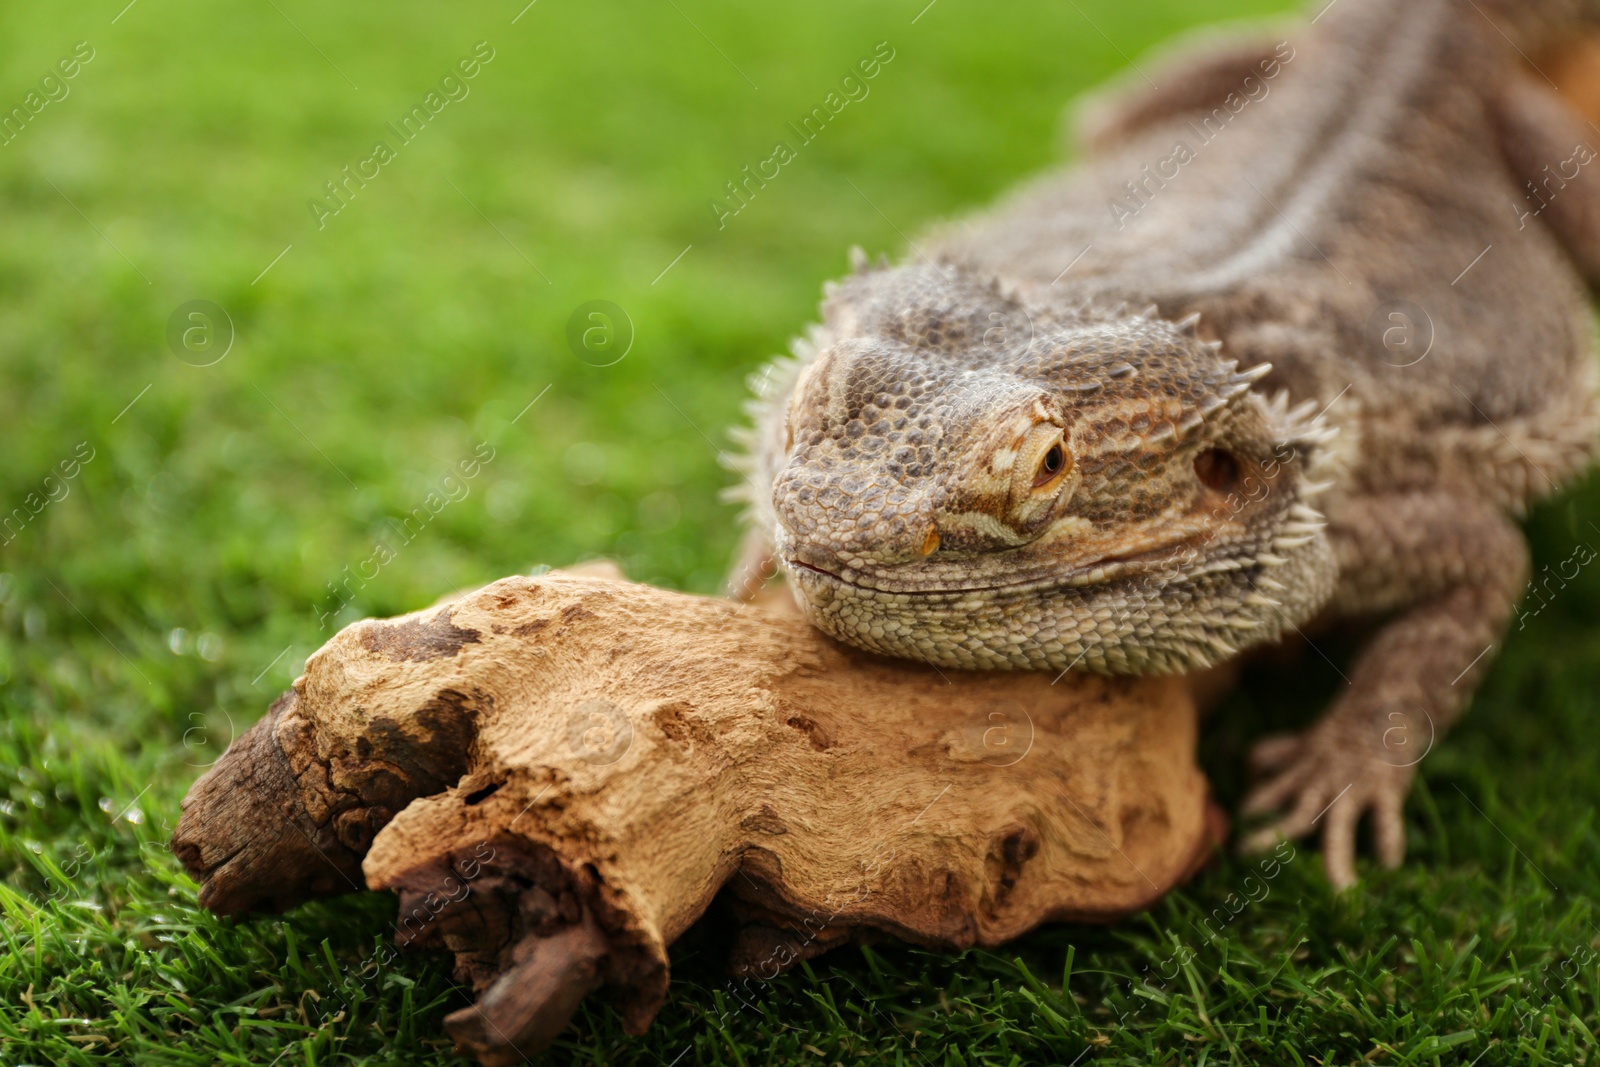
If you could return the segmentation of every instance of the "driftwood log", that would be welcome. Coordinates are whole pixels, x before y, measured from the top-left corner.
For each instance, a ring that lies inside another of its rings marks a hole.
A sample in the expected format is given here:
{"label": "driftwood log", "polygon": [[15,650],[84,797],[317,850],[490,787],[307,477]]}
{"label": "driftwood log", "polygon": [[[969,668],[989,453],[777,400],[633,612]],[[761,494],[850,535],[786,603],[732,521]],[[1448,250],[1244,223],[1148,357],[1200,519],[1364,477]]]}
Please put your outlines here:
{"label": "driftwood log", "polygon": [[1223,831],[1194,758],[1197,710],[1184,680],[955,672],[874,657],[831,642],[795,616],[623,582],[558,574],[504,579],[440,608],[348,626],[308,660],[303,677],[191,788],[172,844],[200,885],[199,901],[219,913],[285,909],[305,899],[368,888],[399,893],[398,942],[447,948],[479,1000],[445,1019],[460,1048],[487,1064],[513,1063],[550,1043],[588,992],[606,986],[631,1033],[643,1032],[664,1000],[669,946],[723,891],[739,924],[730,965],[736,975],[767,977],[826,949],[883,933],[939,949],[998,944],[1051,920],[1106,921],[1147,906],[1197,868]]}

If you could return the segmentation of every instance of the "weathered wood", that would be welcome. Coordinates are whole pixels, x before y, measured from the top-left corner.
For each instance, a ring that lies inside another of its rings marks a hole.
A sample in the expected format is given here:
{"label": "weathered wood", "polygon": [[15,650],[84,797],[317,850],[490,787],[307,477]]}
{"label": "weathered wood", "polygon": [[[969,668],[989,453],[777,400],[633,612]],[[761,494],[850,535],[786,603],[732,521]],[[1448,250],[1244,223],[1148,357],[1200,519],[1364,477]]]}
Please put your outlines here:
{"label": "weathered wood", "polygon": [[731,963],[736,973],[766,978],[833,946],[882,934],[945,949],[998,944],[1049,920],[1108,920],[1148,905],[1192,871],[1221,833],[1195,758],[1196,710],[1183,680],[954,672],[875,657],[831,642],[795,616],[618,581],[554,574],[504,579],[440,608],[348,626],[312,657],[292,690],[190,790],[173,844],[213,910],[287,907],[302,899],[366,886],[400,894],[399,942],[448,948],[482,999],[446,1021],[459,1044],[486,1064],[508,1063],[549,1043],[590,988],[607,985],[630,1031],[642,1032],[662,1003],[668,979],[667,947],[725,890],[741,923]]}

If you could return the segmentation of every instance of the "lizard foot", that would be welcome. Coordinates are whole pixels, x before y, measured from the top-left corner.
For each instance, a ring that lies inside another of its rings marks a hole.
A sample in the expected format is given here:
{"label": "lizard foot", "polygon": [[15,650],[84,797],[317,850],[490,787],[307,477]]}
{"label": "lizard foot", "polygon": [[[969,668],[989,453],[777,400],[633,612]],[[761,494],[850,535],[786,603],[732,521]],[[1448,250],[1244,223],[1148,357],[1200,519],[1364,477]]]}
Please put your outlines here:
{"label": "lizard foot", "polygon": [[1323,861],[1328,876],[1335,889],[1345,889],[1357,881],[1355,866],[1355,828],[1363,814],[1371,813],[1378,859],[1386,868],[1398,867],[1404,856],[1403,806],[1413,776],[1412,766],[1396,766],[1381,754],[1349,740],[1323,724],[1300,735],[1275,735],[1261,740],[1250,754],[1252,767],[1268,776],[1244,800],[1243,813],[1250,815],[1278,812],[1273,822],[1247,836],[1240,845],[1243,851],[1261,851],[1283,839],[1307,836],[1322,822]]}

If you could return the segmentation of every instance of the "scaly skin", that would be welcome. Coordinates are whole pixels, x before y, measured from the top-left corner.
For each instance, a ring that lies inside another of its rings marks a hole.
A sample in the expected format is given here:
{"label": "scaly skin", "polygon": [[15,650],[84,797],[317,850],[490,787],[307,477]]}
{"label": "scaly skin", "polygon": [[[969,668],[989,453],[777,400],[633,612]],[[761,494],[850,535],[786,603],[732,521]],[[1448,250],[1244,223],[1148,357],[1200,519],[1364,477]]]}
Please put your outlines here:
{"label": "scaly skin", "polygon": [[[827,290],[820,327],[760,380],[746,491],[755,536],[735,584],[749,592],[762,559],[775,559],[814,624],[844,642],[945,667],[1153,672],[1202,668],[1297,629],[1315,616],[1383,616],[1329,713],[1302,736],[1263,741],[1253,759],[1268,775],[1245,808],[1277,815],[1249,844],[1322,830],[1327,873],[1340,886],[1354,882],[1354,826],[1371,812],[1380,861],[1401,862],[1404,806],[1416,755],[1453,722],[1483,671],[1526,578],[1526,548],[1512,516],[1583,469],[1595,454],[1598,402],[1586,282],[1600,273],[1600,167],[1572,159],[1600,136],[1520,61],[1591,26],[1600,7],[1585,0],[1341,0],[1316,21],[1262,41],[1207,41],[1149,68],[1159,88],[1114,93],[1089,108],[1089,162],[1034,182],[988,213],[932,235],[903,266],[866,266]],[[1531,200],[1523,182],[1549,179],[1544,165],[1568,177]]]}

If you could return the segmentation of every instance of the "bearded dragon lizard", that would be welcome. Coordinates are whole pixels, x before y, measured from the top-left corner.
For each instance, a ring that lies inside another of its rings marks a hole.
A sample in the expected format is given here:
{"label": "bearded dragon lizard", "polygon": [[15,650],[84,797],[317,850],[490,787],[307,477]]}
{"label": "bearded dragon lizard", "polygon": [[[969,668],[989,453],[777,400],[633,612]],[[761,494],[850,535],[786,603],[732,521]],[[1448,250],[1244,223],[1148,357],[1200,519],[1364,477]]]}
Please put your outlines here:
{"label": "bearded dragon lizard", "polygon": [[1551,49],[1600,27],[1596,0],[1337,0],[1284,38],[1212,40],[1180,49],[1149,69],[1150,86],[1113,92],[1088,110],[1087,161],[1034,181],[978,217],[935,231],[898,267],[854,253],[854,274],[825,288],[821,322],[759,380],[744,488],[753,531],[733,583],[747,595],[774,561],[809,620],[839,641],[948,668],[1162,672],[1201,669],[1296,632],[1314,619],[1377,619],[1330,711],[1304,734],[1262,740],[1251,757],[1264,776],[1244,810],[1275,817],[1246,844],[1322,832],[1325,869],[1337,887],[1356,880],[1354,830],[1370,813],[1378,860],[1394,867],[1404,856],[1403,806],[1416,762],[1392,743],[1399,723],[1417,740],[1447,728],[1470,699],[1526,581],[1528,552],[1514,516],[1579,473],[1594,459],[1600,410],[1587,285],[1600,281],[1600,132],[1539,73]]}

